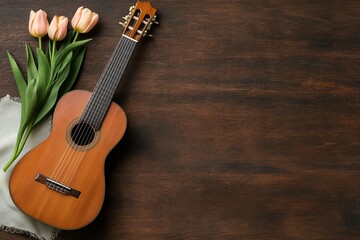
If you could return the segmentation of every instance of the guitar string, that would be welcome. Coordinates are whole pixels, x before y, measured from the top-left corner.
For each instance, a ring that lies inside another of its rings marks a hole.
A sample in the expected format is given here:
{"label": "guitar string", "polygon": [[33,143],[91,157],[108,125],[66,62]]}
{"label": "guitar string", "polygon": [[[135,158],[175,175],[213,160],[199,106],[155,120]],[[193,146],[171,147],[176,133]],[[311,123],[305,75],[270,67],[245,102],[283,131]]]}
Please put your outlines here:
{"label": "guitar string", "polygon": [[[132,52],[133,51],[129,51],[129,47],[131,45],[130,42],[127,42],[124,48],[123,47],[124,51],[120,54],[119,55],[115,61],[116,63],[117,61],[117,66],[122,66],[119,68],[115,68],[112,72],[111,70],[109,74],[110,79],[118,79],[118,81],[113,81],[109,84],[112,85],[114,92],[121,79],[122,74],[124,71],[128,62],[129,62]],[[78,160],[73,162],[78,164],[76,164],[75,168],[71,169],[70,179],[66,178],[65,181],[70,183],[75,175],[75,174],[81,163],[82,158]],[[130,50],[132,50],[135,48],[131,48]],[[105,108],[101,109],[104,110]],[[97,117],[96,114],[95,117]]]}
{"label": "guitar string", "polygon": [[[108,109],[100,109],[100,111],[105,111],[102,113],[103,115],[102,117],[103,119],[106,114],[106,110]],[[86,127],[86,124],[83,124],[80,128],[79,132],[80,131],[81,132],[83,131],[83,127],[82,126]],[[61,170],[60,173],[60,174],[64,171],[69,160],[68,160],[63,168],[62,172]],[[99,124],[101,124],[101,121],[100,123],[98,122],[99,120],[102,121],[101,119],[94,119],[97,121],[94,123]],[[126,39],[127,38],[123,38],[124,34],[123,33],[122,37],[119,42],[123,43],[122,42],[122,39]],[[111,102],[111,98],[110,100],[107,104],[108,108]],[[90,110],[86,109],[88,113],[91,113],[91,108]],[[85,117],[81,117],[81,121],[83,119],[87,119]],[[56,174],[58,170],[57,169],[58,167],[56,167],[55,174]],[[78,133],[73,134],[77,136],[78,136]],[[70,159],[70,157],[65,157],[66,160],[66,158]],[[74,145],[70,147],[74,148],[72,147],[76,144],[71,144]],[[130,42],[133,42],[132,38]],[[78,132],[78,129],[76,129],[76,132]],[[85,138],[91,137],[91,135],[87,137]],[[100,86],[100,87],[102,86],[98,85],[96,86]],[[67,154],[64,155],[68,155],[68,152]],[[134,49],[133,47],[132,51]],[[96,104],[93,105],[96,106]],[[135,43],[134,46],[136,45]],[[135,42],[137,42],[136,40]],[[103,96],[105,96],[104,94]],[[59,164],[57,165],[59,166]],[[126,44],[126,41],[125,42]],[[115,93],[115,90],[114,91]],[[101,104],[101,101],[100,102]],[[86,117],[86,114],[85,115]],[[69,150],[70,152],[70,149]],[[60,161],[59,162],[60,164]]]}
{"label": "guitar string", "polygon": [[[111,81],[110,84],[113,89],[113,91],[115,91],[117,86],[119,83],[123,73],[129,60],[134,48],[130,49],[129,46],[131,46],[131,42],[126,42],[125,40],[125,47],[124,47],[122,52],[120,55],[121,59],[115,59],[116,65],[121,67],[118,68],[115,66],[114,70],[109,72],[109,78],[112,79],[120,79],[116,81]],[[69,176],[70,178],[67,177],[68,173],[65,177],[65,182],[70,183],[75,175],[76,172],[82,161],[85,152],[81,154],[80,153],[76,156],[73,158],[78,160],[74,161],[75,165],[75,166],[71,168],[69,172]],[[90,140],[89,137],[92,137],[90,132],[90,136],[87,136],[87,138],[86,142]],[[102,107],[102,111],[107,111],[107,109],[103,108]],[[103,98],[103,103],[104,103],[104,99]],[[104,94],[103,97],[104,98],[105,98]],[[111,101],[110,99],[110,103],[111,105]],[[95,117],[97,118],[96,114]]]}
{"label": "guitar string", "polygon": [[[124,44],[121,38],[121,45],[120,52],[114,55],[113,64],[112,64],[104,77],[107,79],[115,79],[114,76],[118,75],[118,68],[115,66],[122,66],[126,62],[126,58],[124,53],[126,53],[129,44],[124,40]],[[71,156],[72,160],[64,178],[63,182],[70,183],[78,168],[81,162],[81,158],[84,156],[85,152],[75,152],[75,156]],[[108,89],[114,88],[115,82],[109,80],[107,85],[100,84],[99,90],[102,94],[97,98],[97,104],[94,104],[93,111],[98,111],[100,108],[100,112],[105,111],[105,107],[103,106],[107,101],[106,93]],[[89,122],[94,122],[97,124],[99,120],[98,118],[99,114],[91,114]],[[87,134],[79,137],[83,138],[78,142],[87,142],[91,139],[88,138],[91,137],[91,133]],[[120,59],[120,65],[119,61]],[[91,112],[91,110],[88,111]]]}
{"label": "guitar string", "polygon": [[[81,121],[86,123],[90,122],[91,123],[93,122],[97,124],[99,120],[98,121],[97,115],[91,114],[95,111],[95,112],[102,109],[101,106],[104,102],[105,95],[103,93],[98,99],[94,98],[93,104],[87,110],[82,118],[81,116]],[[70,169],[70,170],[76,166],[76,162],[79,162],[78,158],[81,152],[73,151],[69,154],[66,154],[65,160],[67,160],[64,166],[60,172],[60,176],[66,169]],[[77,130],[74,134],[75,137],[74,142],[80,143],[88,142],[89,142],[88,138],[91,137],[91,133],[86,134],[86,124],[82,124]],[[126,40],[125,42],[121,40],[118,45],[121,51],[117,51],[111,59],[117,59],[123,54],[126,45]],[[107,71],[103,75],[102,79],[108,79],[111,74],[116,70],[116,66],[110,63],[107,67]],[[108,81],[103,84],[98,85],[96,91],[101,93],[110,86],[113,85],[112,81]],[[69,175],[69,170],[67,170],[65,175],[64,180],[67,179],[67,175]],[[71,147],[74,148],[76,144],[72,142]]]}
{"label": "guitar string", "polygon": [[[69,160],[67,160],[63,165],[64,159],[69,159],[71,160],[69,156],[69,153],[72,149],[73,153],[75,148],[75,144],[74,142],[79,140],[79,138],[84,130],[85,125],[81,125],[74,133],[74,137],[75,135],[76,137],[75,141],[72,141],[66,152],[62,157],[58,165],[63,168],[59,171],[58,169],[54,170],[55,174],[54,178],[60,178],[61,175],[67,167]],[[92,112],[91,108],[85,108],[85,113],[83,117],[82,115],[80,121],[81,119],[84,123],[85,122],[91,120],[91,119],[88,120],[88,115]],[[101,80],[105,79],[106,75],[109,71],[109,69],[111,66],[111,61],[109,61],[106,67],[106,70],[102,72]],[[97,104],[99,104],[93,99],[95,98],[90,98],[89,102],[90,106],[90,107],[93,106],[93,108],[98,108]],[[99,92],[102,85],[103,84],[100,84],[103,81],[99,81],[94,90],[93,93]],[[111,59],[119,52],[115,51],[112,55]],[[118,47],[121,43],[121,39],[119,40]],[[93,94],[92,97],[94,96]]]}
{"label": "guitar string", "polygon": [[[58,162],[57,166],[56,167],[51,175],[51,178],[57,180],[55,179],[59,178],[66,167],[68,162],[66,162],[64,166],[63,162],[67,157],[68,159],[69,151],[74,150],[75,146],[74,142],[71,142],[70,147],[68,144],[67,148]],[[105,79],[105,78],[108,72],[109,74],[109,69],[111,66],[111,61],[109,61],[106,67],[105,71],[103,71],[101,78],[101,80]],[[74,133],[75,136],[79,136],[81,131],[83,131],[83,127],[81,126],[82,127],[76,129]],[[89,110],[80,118],[87,120],[88,116],[91,112],[91,109],[87,109]],[[98,82],[100,83],[96,85],[94,91],[92,92],[98,92],[101,87],[101,81]],[[122,38],[121,38],[118,44],[117,49],[119,48],[122,43]],[[111,59],[116,56],[116,54],[119,52],[115,51],[112,55]],[[92,101],[91,96],[88,102]],[[96,107],[94,103],[94,108],[98,107],[97,106]]]}

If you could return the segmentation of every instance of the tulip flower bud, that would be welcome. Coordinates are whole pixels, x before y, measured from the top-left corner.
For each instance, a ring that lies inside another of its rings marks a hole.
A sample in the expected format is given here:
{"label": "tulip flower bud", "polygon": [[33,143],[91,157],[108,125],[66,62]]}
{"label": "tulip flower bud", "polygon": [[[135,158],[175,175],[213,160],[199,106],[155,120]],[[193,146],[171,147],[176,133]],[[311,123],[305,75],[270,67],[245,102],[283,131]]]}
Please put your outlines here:
{"label": "tulip flower bud", "polygon": [[36,12],[32,11],[30,12],[29,23],[29,30],[30,34],[34,37],[40,38],[46,35],[48,30],[49,24],[49,23],[47,19],[47,13],[42,10],[40,10],[35,13]]}
{"label": "tulip flower bud", "polygon": [[98,14],[91,11],[90,9],[82,7],[79,7],[74,15],[72,19],[71,24],[75,31],[82,33],[86,33],[90,31],[96,24],[98,22],[99,16]]}
{"label": "tulip flower bud", "polygon": [[66,37],[68,24],[68,18],[63,16],[54,16],[50,24],[48,31],[48,35],[51,40],[56,41],[60,41],[64,39]]}

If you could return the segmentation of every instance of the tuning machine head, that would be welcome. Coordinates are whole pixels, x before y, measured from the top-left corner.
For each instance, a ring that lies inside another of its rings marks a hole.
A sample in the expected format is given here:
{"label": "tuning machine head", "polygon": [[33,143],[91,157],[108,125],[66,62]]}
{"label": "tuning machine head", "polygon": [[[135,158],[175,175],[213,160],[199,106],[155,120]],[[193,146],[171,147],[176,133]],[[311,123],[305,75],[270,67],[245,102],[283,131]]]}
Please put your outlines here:
{"label": "tuning machine head", "polygon": [[131,6],[130,5],[129,12],[130,13],[132,13],[134,11],[135,7],[135,5]]}
{"label": "tuning machine head", "polygon": [[126,21],[122,22],[120,22],[118,23],[124,27],[126,27],[126,26],[131,18],[132,15],[134,11],[135,7],[136,6],[131,6],[129,9],[129,13],[125,16],[122,18]]}
{"label": "tuning machine head", "polygon": [[150,33],[150,28],[152,24],[159,24],[156,20],[156,13],[157,9],[153,7],[150,2],[137,1],[136,6],[129,7],[129,14],[122,18],[125,20],[123,23],[119,23],[125,28],[123,34],[130,38],[135,39],[133,40],[138,41],[145,36],[152,37]]}
{"label": "tuning machine head", "polygon": [[159,23],[160,22],[156,21],[157,15],[154,15],[152,19],[151,20],[150,26],[151,25],[154,23],[157,25],[159,25]]}
{"label": "tuning machine head", "polygon": [[150,31],[150,30],[153,24],[157,24],[158,26],[159,22],[157,20],[156,22],[156,17],[158,16],[154,15],[152,19],[150,21],[148,25],[143,33],[143,37],[144,36],[152,38],[154,36],[148,32]]}

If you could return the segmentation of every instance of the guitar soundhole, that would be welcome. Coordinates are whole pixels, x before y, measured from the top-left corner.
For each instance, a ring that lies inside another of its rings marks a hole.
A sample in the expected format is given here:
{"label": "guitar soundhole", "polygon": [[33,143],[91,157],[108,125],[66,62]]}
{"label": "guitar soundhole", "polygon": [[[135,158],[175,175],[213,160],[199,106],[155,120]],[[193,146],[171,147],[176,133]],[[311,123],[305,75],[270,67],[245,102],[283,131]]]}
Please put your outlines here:
{"label": "guitar soundhole", "polygon": [[73,126],[73,127],[71,131],[71,138],[73,142],[79,146],[85,146],[91,144],[95,137],[95,130],[92,125],[89,124],[84,122],[80,122]]}

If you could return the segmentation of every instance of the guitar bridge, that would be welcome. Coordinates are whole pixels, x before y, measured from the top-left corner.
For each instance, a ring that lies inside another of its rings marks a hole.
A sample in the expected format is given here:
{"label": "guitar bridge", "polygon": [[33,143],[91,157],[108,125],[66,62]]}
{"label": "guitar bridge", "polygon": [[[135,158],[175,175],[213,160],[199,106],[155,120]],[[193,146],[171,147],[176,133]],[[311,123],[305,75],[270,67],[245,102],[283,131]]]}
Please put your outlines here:
{"label": "guitar bridge", "polygon": [[43,184],[48,187],[48,188],[65,195],[73,196],[73,197],[77,198],[79,197],[81,192],[75,189],[69,187],[63,184],[58,182],[39,173],[38,173],[35,178],[35,182],[36,181]]}

